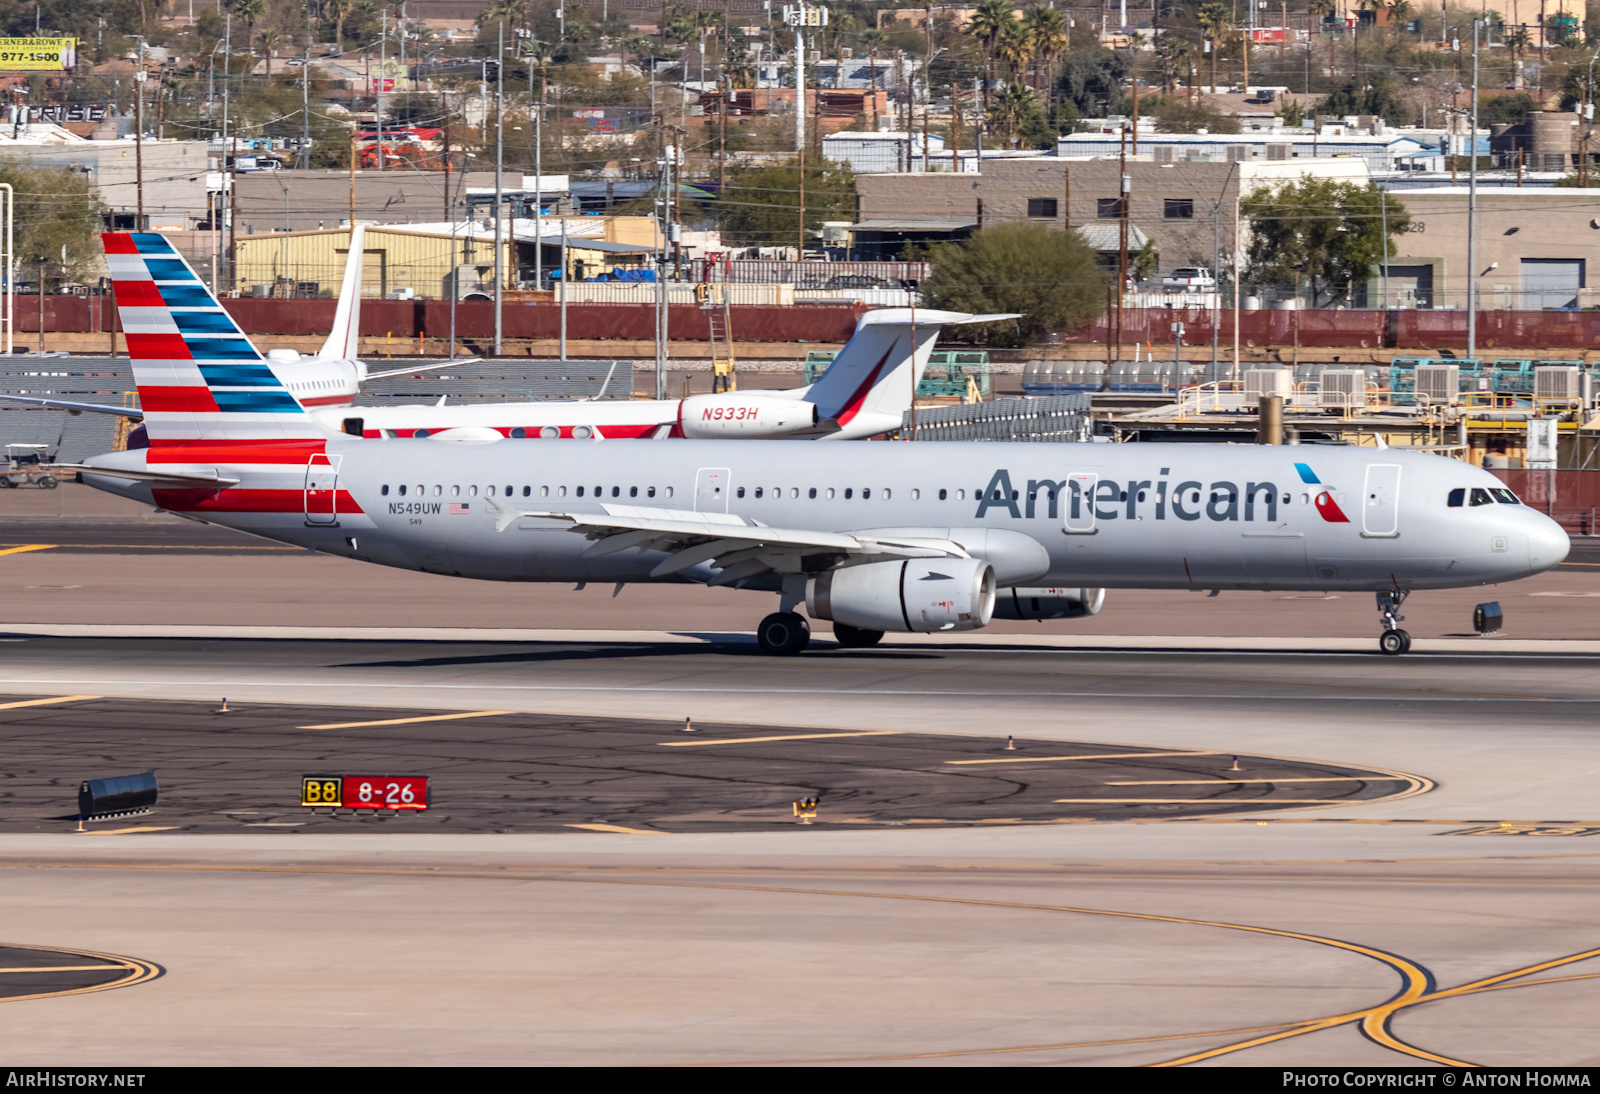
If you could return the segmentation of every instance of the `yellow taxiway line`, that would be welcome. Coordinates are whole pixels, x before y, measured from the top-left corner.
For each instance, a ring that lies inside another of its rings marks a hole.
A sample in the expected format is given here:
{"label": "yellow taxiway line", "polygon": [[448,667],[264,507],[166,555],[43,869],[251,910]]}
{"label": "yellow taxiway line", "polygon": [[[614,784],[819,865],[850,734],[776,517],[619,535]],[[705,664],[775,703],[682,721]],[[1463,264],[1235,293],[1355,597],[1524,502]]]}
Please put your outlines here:
{"label": "yellow taxiway line", "polygon": [[1347,776],[1343,777],[1297,777],[1238,779],[1221,778],[1204,780],[1114,781],[1104,784],[1110,786],[1160,786],[1199,785],[1222,786],[1238,784],[1262,784],[1285,783],[1405,781],[1401,776]]}
{"label": "yellow taxiway line", "polygon": [[1034,756],[944,761],[947,765],[972,765],[1067,761],[1176,756],[1203,756],[1224,754],[1218,750],[1177,750],[1175,751],[1154,751],[1099,754]]}
{"label": "yellow taxiway line", "polygon": [[658,830],[646,829],[599,823],[578,823],[565,825],[567,827],[577,829],[600,832],[627,834],[667,834]]}
{"label": "yellow taxiway line", "polygon": [[12,702],[6,703],[0,703],[0,710],[12,709],[97,699],[100,696],[90,695],[70,695]]}
{"label": "yellow taxiway line", "polygon": [[721,739],[659,742],[662,747],[691,747],[766,742],[894,735],[901,731],[877,730],[879,731],[861,731],[779,735]]}
{"label": "yellow taxiway line", "polygon": [[398,718],[381,720],[323,724],[300,726],[299,729],[316,730],[325,730],[431,722],[466,719],[512,714],[517,712],[505,710],[482,711]]}
{"label": "yellow taxiway line", "polygon": [[0,548],[0,555],[8,555],[42,550],[51,549],[59,545],[43,544],[30,544],[17,546],[6,548]]}

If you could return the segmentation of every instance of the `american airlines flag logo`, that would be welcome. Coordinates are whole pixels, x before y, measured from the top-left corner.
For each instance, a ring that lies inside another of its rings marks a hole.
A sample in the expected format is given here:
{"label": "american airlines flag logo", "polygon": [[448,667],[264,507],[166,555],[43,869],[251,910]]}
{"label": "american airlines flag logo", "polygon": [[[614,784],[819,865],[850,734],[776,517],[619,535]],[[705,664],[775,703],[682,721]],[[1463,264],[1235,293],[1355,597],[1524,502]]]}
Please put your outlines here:
{"label": "american airlines flag logo", "polygon": [[449,505],[448,514],[453,516],[456,515],[469,515],[469,505],[466,503],[452,502]]}

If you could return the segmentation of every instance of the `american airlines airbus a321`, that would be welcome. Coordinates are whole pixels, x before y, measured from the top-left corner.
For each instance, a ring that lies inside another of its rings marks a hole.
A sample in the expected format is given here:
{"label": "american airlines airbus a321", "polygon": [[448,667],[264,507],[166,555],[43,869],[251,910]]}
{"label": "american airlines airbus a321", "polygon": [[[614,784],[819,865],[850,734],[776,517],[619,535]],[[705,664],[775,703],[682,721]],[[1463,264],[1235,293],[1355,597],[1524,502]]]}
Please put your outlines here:
{"label": "american airlines airbus a321", "polygon": [[[373,438],[425,438],[453,430],[452,439],[636,439],[640,438],[857,440],[898,429],[923,374],[942,326],[1016,318],[1009,315],[972,315],[924,309],[880,309],[863,315],[853,336],[818,380],[806,388],[710,393],[673,400],[546,400],[519,402],[436,403],[356,407],[353,401],[368,380],[446,368],[479,359],[471,358],[370,374],[358,355],[363,226],[355,229],[331,331],[319,353],[304,356],[292,349],[269,349],[264,362],[278,384],[325,430]],[[195,304],[216,305],[202,285],[166,285],[153,304],[180,308],[191,325],[198,322]],[[147,410],[34,396],[5,396],[12,401],[142,419]],[[133,437],[129,447],[142,447],[147,429]]]}
{"label": "american airlines airbus a321", "polygon": [[1555,522],[1520,503],[1495,477],[1461,462],[1421,453],[1347,447],[957,443],[829,445],[782,441],[647,441],[539,443],[523,439],[357,439],[320,429],[160,235],[113,233],[103,237],[152,442],[147,449],[106,454],[74,467],[85,483],[193,518],[360,561],[486,580],[562,582],[674,582],[729,586],[777,597],[777,610],[760,621],[757,640],[770,653],[797,654],[810,640],[807,618],[832,620],[835,639],[844,646],[871,646],[886,632],[962,632],[1002,619],[1064,618],[1098,612],[1106,588],[1368,591],[1377,593],[1384,653],[1404,653],[1411,641],[1398,625],[1400,604],[1411,591],[1502,583],[1546,571],[1566,557],[1569,539]]}

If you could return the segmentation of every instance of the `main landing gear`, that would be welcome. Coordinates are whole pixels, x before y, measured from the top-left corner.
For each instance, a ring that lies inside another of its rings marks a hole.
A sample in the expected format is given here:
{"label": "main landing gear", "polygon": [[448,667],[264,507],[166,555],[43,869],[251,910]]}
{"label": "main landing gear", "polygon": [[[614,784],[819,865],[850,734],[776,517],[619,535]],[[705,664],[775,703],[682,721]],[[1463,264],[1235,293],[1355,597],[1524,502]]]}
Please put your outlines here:
{"label": "main landing gear", "polygon": [[1379,640],[1379,650],[1386,655],[1399,655],[1408,652],[1411,647],[1411,635],[1397,626],[1405,617],[1399,614],[1399,610],[1410,591],[1395,589],[1389,591],[1380,591],[1375,594],[1377,606],[1384,628]]}
{"label": "main landing gear", "polygon": [[768,615],[759,623],[756,634],[758,644],[763,652],[772,655],[795,655],[805,649],[811,638],[809,622],[802,616],[792,611],[781,611]]}
{"label": "main landing gear", "polygon": [[869,648],[878,644],[884,636],[884,631],[858,628],[835,621],[833,631],[835,640],[841,648]]}

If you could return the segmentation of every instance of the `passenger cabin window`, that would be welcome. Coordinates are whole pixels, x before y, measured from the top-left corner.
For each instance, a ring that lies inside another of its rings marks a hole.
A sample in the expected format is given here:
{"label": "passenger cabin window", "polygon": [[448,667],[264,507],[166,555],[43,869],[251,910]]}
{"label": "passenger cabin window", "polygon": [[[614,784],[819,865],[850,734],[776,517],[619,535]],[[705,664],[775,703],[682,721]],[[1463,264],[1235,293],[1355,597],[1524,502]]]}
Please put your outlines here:
{"label": "passenger cabin window", "polygon": [[1456,488],[1449,491],[1447,502],[1447,507],[1463,507],[1466,492],[1465,488]]}
{"label": "passenger cabin window", "polygon": [[1473,488],[1471,492],[1470,505],[1474,507],[1483,505],[1492,504],[1494,500],[1487,489],[1480,488]]}
{"label": "passenger cabin window", "polygon": [[381,495],[386,496],[389,494],[390,488],[388,484],[384,484],[381,488]]}

